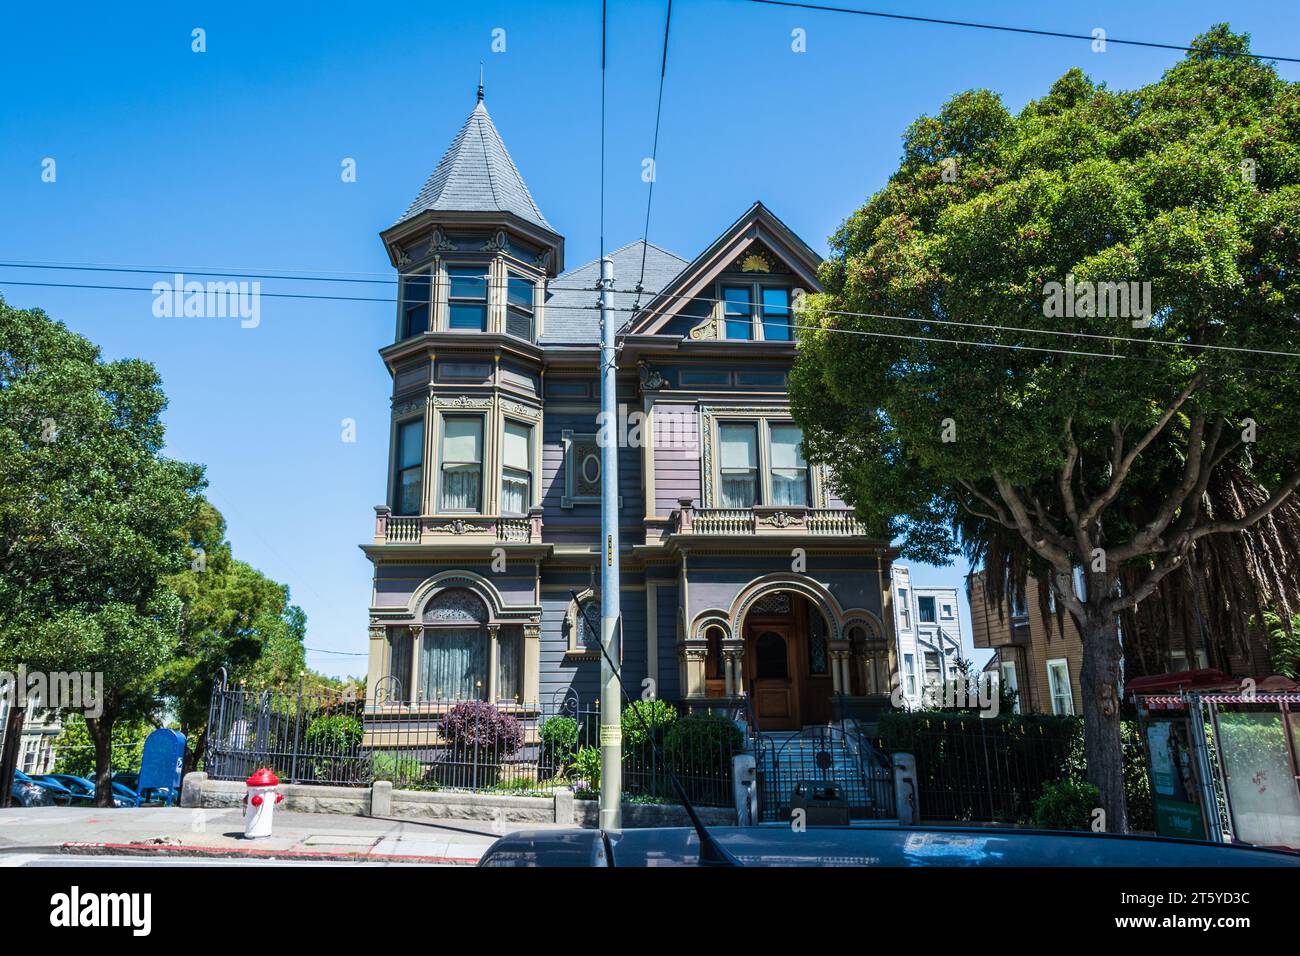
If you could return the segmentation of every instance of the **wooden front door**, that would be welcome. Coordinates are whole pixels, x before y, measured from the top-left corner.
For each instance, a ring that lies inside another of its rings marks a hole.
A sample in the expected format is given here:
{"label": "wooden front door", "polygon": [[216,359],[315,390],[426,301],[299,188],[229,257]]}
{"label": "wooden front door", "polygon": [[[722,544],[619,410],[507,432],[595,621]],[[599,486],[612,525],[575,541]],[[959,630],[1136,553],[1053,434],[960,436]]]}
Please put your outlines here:
{"label": "wooden front door", "polygon": [[788,623],[756,623],[746,625],[747,669],[755,715],[761,730],[782,730],[799,729],[801,725],[798,701],[797,628]]}

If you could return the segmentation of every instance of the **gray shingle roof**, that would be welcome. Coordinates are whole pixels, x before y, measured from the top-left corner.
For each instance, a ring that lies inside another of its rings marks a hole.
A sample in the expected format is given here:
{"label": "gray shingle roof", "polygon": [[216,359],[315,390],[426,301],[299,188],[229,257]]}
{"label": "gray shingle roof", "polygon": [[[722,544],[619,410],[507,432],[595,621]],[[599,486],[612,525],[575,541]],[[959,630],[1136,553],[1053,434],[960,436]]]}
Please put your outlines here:
{"label": "gray shingle roof", "polygon": [[480,100],[413,202],[397,222],[403,222],[426,210],[458,212],[505,211],[550,231],[554,231],[533,199],[484,105]]}
{"label": "gray shingle roof", "polygon": [[[601,273],[599,260],[594,260],[563,274],[552,282],[561,288],[549,292],[546,302],[544,334],[539,341],[543,344],[568,345],[594,345],[600,341],[597,284]],[[641,274],[643,245],[645,249],[645,273],[640,301],[643,306],[683,270],[688,261],[652,244],[637,240],[608,254],[614,261],[614,288],[619,289],[634,289]],[[612,296],[615,313],[617,327],[625,325],[632,317],[630,310],[638,298],[634,292],[615,292]]]}

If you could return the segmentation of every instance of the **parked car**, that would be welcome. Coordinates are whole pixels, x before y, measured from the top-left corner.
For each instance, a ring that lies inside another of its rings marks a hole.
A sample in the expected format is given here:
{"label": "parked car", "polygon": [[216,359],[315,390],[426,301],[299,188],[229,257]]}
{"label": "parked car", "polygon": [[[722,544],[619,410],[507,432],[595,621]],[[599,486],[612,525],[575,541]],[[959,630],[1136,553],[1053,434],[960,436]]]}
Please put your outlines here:
{"label": "parked car", "polygon": [[[1300,853],[1169,838],[1056,831],[963,827],[828,827],[796,832],[791,827],[710,827],[709,834],[736,866],[998,867],[1300,867]],[[498,839],[484,854],[479,866],[626,866],[700,866],[700,839],[692,828],[653,828],[613,831],[566,829],[517,832]]]}
{"label": "parked car", "polygon": [[34,781],[18,779],[20,775],[16,773],[11,788],[11,796],[14,804],[25,808],[45,806],[53,806],[55,801],[49,790],[41,786]]}
{"label": "parked car", "polygon": [[122,771],[113,774],[112,780],[134,792],[139,794],[141,805],[148,804],[170,804],[175,803],[178,796],[173,788],[165,787],[150,788],[142,791],[139,786],[139,773]]}
{"label": "parked car", "polygon": [[52,780],[46,780],[34,778],[21,771],[15,770],[14,777],[15,781],[19,781],[36,786],[47,792],[56,805],[70,805],[74,798],[72,791],[62,784]]}
{"label": "parked car", "polygon": [[38,781],[50,781],[58,784],[69,790],[72,794],[71,803],[75,805],[87,805],[93,803],[95,787],[91,781],[85,778],[69,774],[52,773],[38,776],[32,779]]}
{"label": "parked car", "polygon": [[135,791],[121,783],[112,783],[112,796],[114,807],[136,807],[140,805],[140,797]]}

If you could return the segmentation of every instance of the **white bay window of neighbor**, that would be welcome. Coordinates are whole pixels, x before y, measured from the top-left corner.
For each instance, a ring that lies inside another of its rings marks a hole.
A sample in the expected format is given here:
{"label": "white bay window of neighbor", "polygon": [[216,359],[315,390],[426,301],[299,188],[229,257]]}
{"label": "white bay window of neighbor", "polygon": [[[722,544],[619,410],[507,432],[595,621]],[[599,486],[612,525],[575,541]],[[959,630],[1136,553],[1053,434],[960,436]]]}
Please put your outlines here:
{"label": "white bay window of neighbor", "polygon": [[531,427],[517,422],[506,422],[502,452],[502,477],[501,510],[503,514],[522,515],[529,510],[531,495]]}
{"label": "white bay window of neighbor", "polygon": [[482,433],[483,419],[479,417],[446,417],[443,421],[443,435],[441,453],[441,510],[445,512],[460,511],[476,512],[480,510],[482,470]]}

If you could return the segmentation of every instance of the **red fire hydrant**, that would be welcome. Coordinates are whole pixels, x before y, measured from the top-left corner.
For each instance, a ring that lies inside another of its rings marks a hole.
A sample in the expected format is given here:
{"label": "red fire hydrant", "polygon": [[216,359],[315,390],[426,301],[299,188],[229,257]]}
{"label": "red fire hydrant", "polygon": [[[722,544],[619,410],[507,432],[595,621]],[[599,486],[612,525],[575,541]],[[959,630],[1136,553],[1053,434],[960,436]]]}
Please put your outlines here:
{"label": "red fire hydrant", "polygon": [[283,800],[283,795],[275,789],[279,784],[279,778],[268,768],[261,768],[255,772],[246,780],[247,790],[245,797],[244,837],[249,838],[269,837],[272,833],[272,819],[274,806]]}

